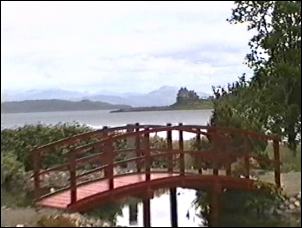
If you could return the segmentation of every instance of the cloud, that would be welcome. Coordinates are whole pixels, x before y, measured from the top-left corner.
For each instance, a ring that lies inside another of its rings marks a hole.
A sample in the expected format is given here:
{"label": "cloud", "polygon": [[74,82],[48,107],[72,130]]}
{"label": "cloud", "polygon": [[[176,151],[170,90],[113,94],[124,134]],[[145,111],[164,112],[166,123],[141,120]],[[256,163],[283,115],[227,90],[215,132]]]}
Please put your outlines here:
{"label": "cloud", "polygon": [[248,68],[242,64],[248,49],[247,43],[251,36],[242,25],[229,25],[225,19],[231,15],[232,2],[159,2],[155,4],[151,2],[15,2],[4,2],[1,11],[1,29],[2,33],[1,40],[3,47],[1,54],[2,73],[1,84],[1,89],[20,90],[47,88],[56,88],[76,90],[109,90],[125,92],[131,92],[135,87],[137,92],[146,92],[157,88],[163,85],[179,86],[186,86],[207,92],[211,91],[211,85],[235,81],[243,72],[249,72]]}

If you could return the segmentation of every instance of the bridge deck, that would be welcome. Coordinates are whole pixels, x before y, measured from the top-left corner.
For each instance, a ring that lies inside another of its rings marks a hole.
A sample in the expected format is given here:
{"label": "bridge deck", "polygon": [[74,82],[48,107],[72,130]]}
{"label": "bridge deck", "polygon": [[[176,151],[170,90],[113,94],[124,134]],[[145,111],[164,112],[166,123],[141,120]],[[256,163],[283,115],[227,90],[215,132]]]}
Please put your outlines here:
{"label": "bridge deck", "polygon": [[[86,184],[78,187],[77,190],[77,200],[83,199],[90,196],[97,194],[108,191],[109,189],[108,179],[102,180]],[[71,201],[70,198],[70,189],[47,197],[41,200],[36,204],[46,207],[50,207],[60,209],[67,209],[67,208]],[[134,184],[140,183],[145,181],[145,174],[134,174],[130,175],[124,176],[114,178],[114,185],[115,189],[129,185]],[[152,173],[151,176],[151,180],[159,179],[174,176],[180,175],[175,173],[174,174],[164,173]]]}

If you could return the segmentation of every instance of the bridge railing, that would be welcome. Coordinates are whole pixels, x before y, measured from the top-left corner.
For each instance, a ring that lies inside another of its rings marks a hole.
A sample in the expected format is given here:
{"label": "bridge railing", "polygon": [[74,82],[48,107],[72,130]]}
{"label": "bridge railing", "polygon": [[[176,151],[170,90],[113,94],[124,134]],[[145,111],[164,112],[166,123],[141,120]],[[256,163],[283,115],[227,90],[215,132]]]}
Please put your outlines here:
{"label": "bridge railing", "polygon": [[[275,173],[275,184],[280,187],[280,169],[279,146],[279,137],[262,135],[252,132],[235,129],[216,128],[198,125],[183,125],[173,126],[167,123],[167,126],[153,125],[141,125],[137,124],[114,128],[105,128],[98,132],[98,141],[79,146],[71,150],[66,154],[68,158],[66,163],[41,171],[41,150],[53,146],[51,144],[37,149],[33,152],[35,189],[37,200],[70,188],[71,198],[71,203],[77,202],[77,187],[97,180],[108,179],[108,190],[114,190],[114,180],[120,176],[130,174],[123,172],[117,172],[117,167],[125,167],[125,165],[134,164],[130,173],[139,173],[144,175],[145,181],[150,181],[152,172],[155,172],[154,168],[159,167],[153,163],[158,161],[162,164],[160,172],[175,173],[181,175],[192,174],[194,172],[186,167],[186,160],[189,157],[199,164],[203,163],[207,163],[212,170],[212,175],[219,175],[219,170],[224,169],[226,175],[231,175],[232,171],[232,164],[239,158],[244,159],[245,174],[245,178],[249,178],[250,168],[250,157],[263,162],[263,158],[251,153],[252,148],[248,148],[247,142],[251,139],[263,141],[273,140],[274,155],[274,159],[266,161],[273,164]],[[60,170],[67,170],[69,173],[69,185],[49,194],[43,195],[39,192],[40,188],[41,176],[47,173],[53,172]],[[166,133],[164,148],[156,148],[152,147],[149,137],[160,132]],[[194,140],[197,148],[194,150],[185,148],[184,141],[184,133],[191,133],[195,134]],[[232,137],[235,135],[243,136],[243,149],[239,146],[234,148]],[[117,142],[122,140],[131,141],[133,148],[126,148],[121,149],[117,148]],[[202,137],[206,137],[209,142],[209,148],[202,148]],[[202,165],[195,170],[196,175],[205,175]],[[80,140],[82,136],[66,139],[68,143]],[[89,170],[80,170],[86,165],[92,164],[97,164]],[[179,140],[173,141],[172,134],[176,132]],[[127,156],[123,160],[117,159],[119,155]],[[100,174],[95,177],[87,179],[88,175]],[[83,137],[87,139],[88,135],[92,136],[96,132],[89,134],[88,133]],[[65,144],[61,139],[60,143],[56,142],[53,144]],[[126,131],[118,134],[115,132],[125,130]],[[241,154],[236,151],[240,147]],[[93,150],[94,154],[88,154]]]}

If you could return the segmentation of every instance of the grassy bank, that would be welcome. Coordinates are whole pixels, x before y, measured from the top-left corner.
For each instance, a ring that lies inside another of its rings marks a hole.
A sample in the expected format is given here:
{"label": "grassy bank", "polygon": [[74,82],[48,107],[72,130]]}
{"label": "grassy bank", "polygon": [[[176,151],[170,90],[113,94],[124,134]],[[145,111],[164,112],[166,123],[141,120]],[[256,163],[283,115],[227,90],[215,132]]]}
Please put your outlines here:
{"label": "grassy bank", "polygon": [[[280,144],[280,159],[282,163],[281,168],[281,172],[288,172],[292,171],[301,172],[301,144],[298,145],[297,150],[296,156],[294,156],[294,154],[286,145],[282,144]],[[268,154],[270,158],[273,158],[274,156],[273,146],[271,143],[267,145],[266,152]]]}

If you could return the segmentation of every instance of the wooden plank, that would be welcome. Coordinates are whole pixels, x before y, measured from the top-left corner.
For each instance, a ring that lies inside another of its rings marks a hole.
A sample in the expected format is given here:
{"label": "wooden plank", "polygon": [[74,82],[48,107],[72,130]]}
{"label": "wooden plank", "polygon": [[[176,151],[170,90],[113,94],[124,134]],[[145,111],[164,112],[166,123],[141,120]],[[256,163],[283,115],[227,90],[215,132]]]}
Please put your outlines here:
{"label": "wooden plank", "polygon": [[[137,157],[141,157],[140,141],[140,135],[137,133],[135,139],[136,155]],[[141,172],[141,164],[138,159],[136,163],[137,171],[140,172]],[[136,123],[135,125],[136,129],[135,127],[135,132],[138,132],[140,131],[140,128],[139,123]]]}
{"label": "wooden plank", "polygon": [[36,200],[40,198],[40,174],[39,174],[41,166],[41,161],[40,150],[35,150],[32,152],[33,160],[33,169],[34,181],[34,192],[35,198]]}
{"label": "wooden plank", "polygon": [[71,204],[75,203],[77,200],[77,194],[76,177],[76,168],[75,155],[76,154],[72,153],[70,154],[69,155],[69,167],[70,175],[70,187],[71,191],[70,192]]}
{"label": "wooden plank", "polygon": [[[181,175],[184,175],[185,173],[185,168],[184,155],[184,151],[183,136],[183,131],[181,130],[179,130],[179,143],[180,157],[180,161],[179,159],[180,165],[180,171]],[[184,124],[180,123],[179,122],[179,127],[180,127]]]}
{"label": "wooden plank", "polygon": [[282,187],[281,186],[280,173],[280,157],[279,146],[279,142],[278,140],[274,140],[273,143],[274,154],[275,168],[274,173],[275,179],[275,183],[278,188]]}
{"label": "wooden plank", "polygon": [[[173,172],[173,153],[172,136],[172,132],[173,131],[169,130],[167,132],[167,148],[170,153],[169,157],[168,158],[168,172]],[[168,123],[167,126],[170,127],[173,125],[170,123]]]}
{"label": "wooden plank", "polygon": [[[145,164],[145,169],[146,177],[146,181],[150,181],[150,167],[151,163],[150,152],[150,146],[149,137],[149,133],[145,133],[144,136],[144,148]],[[150,129],[148,128],[144,129],[147,131]]]}

